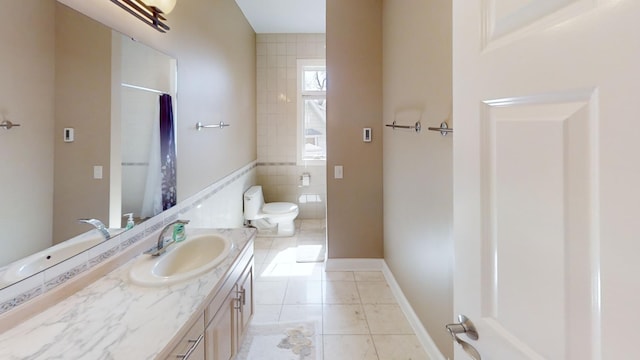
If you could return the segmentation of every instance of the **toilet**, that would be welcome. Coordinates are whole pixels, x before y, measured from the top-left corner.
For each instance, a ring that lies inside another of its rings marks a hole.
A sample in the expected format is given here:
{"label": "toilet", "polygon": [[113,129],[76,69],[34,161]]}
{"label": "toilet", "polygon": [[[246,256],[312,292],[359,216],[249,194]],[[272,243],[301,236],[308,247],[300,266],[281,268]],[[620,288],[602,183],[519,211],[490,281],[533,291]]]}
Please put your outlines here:
{"label": "toilet", "polygon": [[265,204],[262,190],[262,186],[257,185],[249,188],[244,194],[244,215],[251,225],[257,228],[260,236],[276,236],[280,237],[293,236],[295,232],[294,220],[297,216],[299,212],[298,205],[286,202],[275,202]]}

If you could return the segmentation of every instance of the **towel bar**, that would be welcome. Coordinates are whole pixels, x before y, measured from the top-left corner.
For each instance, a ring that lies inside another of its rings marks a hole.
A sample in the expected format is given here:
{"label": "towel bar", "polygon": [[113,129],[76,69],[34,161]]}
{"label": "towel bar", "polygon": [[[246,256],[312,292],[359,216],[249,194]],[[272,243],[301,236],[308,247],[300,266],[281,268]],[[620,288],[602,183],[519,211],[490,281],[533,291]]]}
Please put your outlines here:
{"label": "towel bar", "polygon": [[395,120],[391,123],[393,124],[387,124],[384,126],[390,127],[395,130],[396,128],[407,129],[415,129],[415,132],[418,133],[421,131],[421,124],[419,121],[415,123],[416,124],[412,126],[410,125],[397,125]]}
{"label": "towel bar", "polygon": [[219,124],[205,125],[204,125],[200,122],[196,123],[196,130],[200,130],[203,128],[218,128],[222,129],[222,128],[230,126],[230,124],[227,124],[221,121]]}

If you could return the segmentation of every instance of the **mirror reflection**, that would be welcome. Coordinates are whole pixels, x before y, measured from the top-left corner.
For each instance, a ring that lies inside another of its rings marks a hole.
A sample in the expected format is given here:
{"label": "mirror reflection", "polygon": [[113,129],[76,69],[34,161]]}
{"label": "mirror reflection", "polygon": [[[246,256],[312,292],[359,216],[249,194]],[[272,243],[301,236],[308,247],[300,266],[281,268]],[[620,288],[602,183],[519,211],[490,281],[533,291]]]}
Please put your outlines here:
{"label": "mirror reflection", "polygon": [[[175,126],[176,60],[126,37],[54,0],[29,0],[25,1],[1,1],[0,40],[10,51],[0,58],[0,120],[9,120],[21,126],[0,130],[0,152],[4,159],[0,164],[0,200],[0,226],[7,230],[0,238],[0,268],[55,245],[51,258],[58,262],[104,240],[104,235],[91,224],[78,219],[99,219],[112,235],[138,223],[176,204],[175,181],[176,177]],[[32,264],[34,272],[56,264],[45,261]],[[8,285],[0,280],[0,287]],[[26,26],[29,31],[19,31]]]}

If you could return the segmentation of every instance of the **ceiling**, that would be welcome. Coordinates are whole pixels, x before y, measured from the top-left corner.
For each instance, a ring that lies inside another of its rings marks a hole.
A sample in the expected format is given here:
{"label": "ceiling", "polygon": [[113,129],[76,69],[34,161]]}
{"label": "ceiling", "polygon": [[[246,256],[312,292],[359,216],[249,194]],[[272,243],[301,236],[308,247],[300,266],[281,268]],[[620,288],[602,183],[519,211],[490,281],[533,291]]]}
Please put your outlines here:
{"label": "ceiling", "polygon": [[235,0],[256,33],[325,33],[326,24],[325,20],[326,16],[326,0]]}

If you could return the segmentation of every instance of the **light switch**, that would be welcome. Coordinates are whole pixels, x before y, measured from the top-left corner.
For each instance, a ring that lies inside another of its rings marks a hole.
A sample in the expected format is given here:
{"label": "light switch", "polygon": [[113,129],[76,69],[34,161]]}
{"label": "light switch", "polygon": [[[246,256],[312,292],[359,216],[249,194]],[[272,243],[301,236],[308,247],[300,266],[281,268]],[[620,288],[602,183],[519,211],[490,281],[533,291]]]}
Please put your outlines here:
{"label": "light switch", "polygon": [[341,165],[338,165],[334,166],[334,178],[337,179],[342,179],[343,177],[343,166]]}
{"label": "light switch", "polygon": [[73,142],[74,140],[74,128],[64,128],[63,137],[63,141],[66,142]]}
{"label": "light switch", "polygon": [[372,129],[370,128],[363,128],[363,142],[371,142],[372,140]]}
{"label": "light switch", "polygon": [[102,179],[103,177],[103,167],[101,166],[94,166],[93,169],[93,178],[96,179]]}

